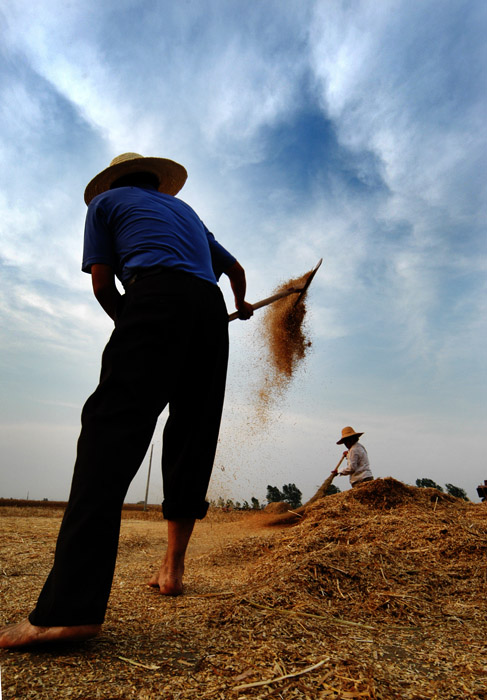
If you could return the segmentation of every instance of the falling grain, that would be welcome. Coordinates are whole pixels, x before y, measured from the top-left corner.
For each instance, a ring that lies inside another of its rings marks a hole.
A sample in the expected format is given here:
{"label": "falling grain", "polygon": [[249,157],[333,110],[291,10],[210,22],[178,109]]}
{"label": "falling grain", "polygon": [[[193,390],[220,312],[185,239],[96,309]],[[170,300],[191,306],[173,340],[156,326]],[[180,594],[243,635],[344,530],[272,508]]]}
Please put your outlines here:
{"label": "falling grain", "polygon": [[[305,358],[311,343],[307,336],[305,321],[306,315],[306,292],[300,299],[295,293],[281,299],[268,307],[264,315],[261,328],[261,334],[264,346],[264,374],[261,385],[258,391],[257,412],[261,420],[266,421],[269,411],[282,396],[289,386]],[[292,287],[298,288],[303,287],[312,270],[300,277],[287,281],[274,291],[278,293]]]}

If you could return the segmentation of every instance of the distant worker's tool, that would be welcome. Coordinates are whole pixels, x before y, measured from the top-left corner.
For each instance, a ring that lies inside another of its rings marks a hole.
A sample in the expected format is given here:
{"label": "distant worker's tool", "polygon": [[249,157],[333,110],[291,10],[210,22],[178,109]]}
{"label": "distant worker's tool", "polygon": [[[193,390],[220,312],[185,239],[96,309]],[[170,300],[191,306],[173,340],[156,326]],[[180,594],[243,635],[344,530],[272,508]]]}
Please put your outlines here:
{"label": "distant worker's tool", "polygon": [[[283,298],[292,294],[299,294],[294,304],[297,304],[302,299],[317,271],[322,263],[322,259],[320,259],[316,266],[308,275],[304,283],[298,287],[290,287],[274,295],[252,304],[252,308],[255,310],[273,303]],[[238,318],[238,312],[234,312],[229,315],[229,321],[232,321]]]}
{"label": "distant worker's tool", "polygon": [[345,453],[340,459],[336,466],[311,498],[303,505],[299,507],[294,511],[289,510],[285,513],[278,516],[272,520],[267,522],[267,525],[292,525],[299,521],[300,518],[304,517],[307,507],[319,500],[327,496],[328,490],[338,472],[339,467],[345,458]]}
{"label": "distant worker's tool", "polygon": [[303,505],[307,506],[319,499],[325,497],[329,488],[338,472],[338,469],[345,458],[343,454],[340,460],[334,469],[320,487],[312,498]]}

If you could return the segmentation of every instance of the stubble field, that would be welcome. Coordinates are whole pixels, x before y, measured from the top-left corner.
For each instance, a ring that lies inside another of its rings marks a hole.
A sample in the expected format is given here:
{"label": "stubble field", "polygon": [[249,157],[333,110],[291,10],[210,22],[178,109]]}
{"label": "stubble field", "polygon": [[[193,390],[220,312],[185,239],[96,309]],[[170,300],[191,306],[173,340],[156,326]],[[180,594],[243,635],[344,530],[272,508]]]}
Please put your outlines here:
{"label": "stubble field", "polygon": [[[163,598],[144,584],[158,567],[165,545],[165,525],[159,512],[124,511],[118,561],[106,622],[99,637],[83,644],[17,651],[0,650],[2,700],[100,699],[105,700],[185,700],[213,698],[276,698],[410,700],[487,699],[487,504],[465,503],[431,489],[416,489],[391,479],[379,479],[356,489],[322,499],[311,506],[295,526],[283,526],[278,517],[257,513],[210,511],[208,518],[197,525],[188,556],[184,595],[178,598]],[[0,625],[20,620],[31,610],[51,564],[62,509],[0,506]]]}

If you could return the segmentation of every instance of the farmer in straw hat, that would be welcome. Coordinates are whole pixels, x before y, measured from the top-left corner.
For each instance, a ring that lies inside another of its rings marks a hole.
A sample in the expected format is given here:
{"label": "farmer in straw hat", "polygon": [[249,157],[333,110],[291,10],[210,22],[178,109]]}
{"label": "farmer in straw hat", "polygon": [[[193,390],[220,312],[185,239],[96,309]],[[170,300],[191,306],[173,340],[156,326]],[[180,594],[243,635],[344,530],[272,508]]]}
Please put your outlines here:
{"label": "farmer in straw hat", "polygon": [[[175,196],[186,182],[186,169],[174,161],[128,153],[118,157],[89,183],[84,194],[87,210],[82,270],[91,274],[94,295],[116,325],[103,354],[100,383],[83,408],[82,425],[70,497],[58,538],[53,568],[28,619],[0,631],[0,647],[15,647],[60,640],[82,640],[97,635],[104,620],[117,554],[121,510],[126,492],[146,453],[160,412],[169,404],[170,412],[164,431],[162,465],[164,489],[163,513],[168,522],[168,547],[159,571],[147,583],[164,595],[181,595],[185,553],[196,520],[205,517],[208,505],[205,499],[216,448],[225,388],[228,348],[228,315],[217,281],[222,272],[229,277],[240,319],[249,319],[253,309],[245,300],[246,287],[245,272],[235,258],[219,244],[191,208]],[[115,275],[126,289],[122,297],[116,288]]]}
{"label": "farmer in straw hat", "polygon": [[370,467],[367,452],[364,446],[359,443],[359,438],[365,433],[357,433],[350,425],[342,429],[342,438],[336,443],[339,445],[344,443],[347,449],[343,454],[347,459],[347,466],[339,471],[337,467],[332,474],[343,476],[348,475],[352,488],[360,484],[373,480],[373,476]]}

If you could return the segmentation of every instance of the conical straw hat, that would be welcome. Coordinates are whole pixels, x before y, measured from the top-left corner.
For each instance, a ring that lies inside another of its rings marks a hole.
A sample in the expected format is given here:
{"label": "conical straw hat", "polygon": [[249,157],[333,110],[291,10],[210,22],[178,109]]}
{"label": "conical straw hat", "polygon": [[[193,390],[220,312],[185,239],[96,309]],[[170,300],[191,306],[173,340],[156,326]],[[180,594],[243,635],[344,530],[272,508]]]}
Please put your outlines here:
{"label": "conical straw hat", "polygon": [[84,198],[87,205],[97,195],[110,189],[111,185],[119,178],[125,175],[138,172],[147,172],[155,174],[159,179],[159,191],[174,196],[181,190],[187,178],[187,171],[183,166],[169,159],[150,157],[144,157],[136,153],[124,153],[113,159],[108,167],[93,178],[85,189]]}
{"label": "conical straw hat", "polygon": [[358,433],[350,426],[348,426],[342,429],[342,438],[335,444],[342,444],[346,438],[352,437],[355,436],[359,437],[365,433],[362,432]]}

